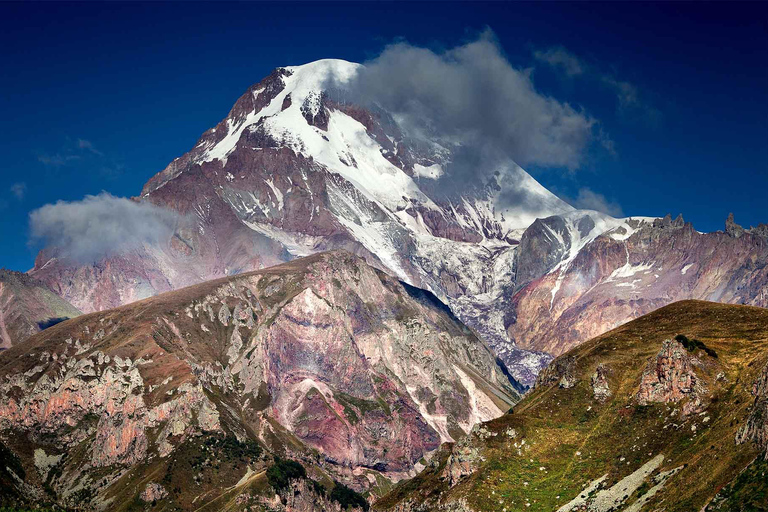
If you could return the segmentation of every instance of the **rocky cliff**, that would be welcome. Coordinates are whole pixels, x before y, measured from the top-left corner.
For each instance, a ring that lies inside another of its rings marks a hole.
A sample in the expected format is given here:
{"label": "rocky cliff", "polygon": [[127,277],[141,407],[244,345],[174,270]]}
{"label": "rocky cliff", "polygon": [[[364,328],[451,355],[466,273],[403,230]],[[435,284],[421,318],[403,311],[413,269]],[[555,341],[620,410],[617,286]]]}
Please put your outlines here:
{"label": "rocky cliff", "polygon": [[[548,250],[558,255],[557,263],[537,257],[525,265],[528,282],[518,282],[519,291],[509,298],[510,303],[507,330],[511,341],[518,347],[559,355],[588,339],[676,300],[693,299],[768,307],[768,239],[760,228],[737,231],[731,217],[726,232],[700,233],[680,217],[675,220],[667,217],[663,219],[639,219],[588,237],[576,252],[565,253],[557,244]],[[548,231],[534,224],[525,232],[521,245],[538,246],[539,242],[526,242],[527,238],[547,238]],[[518,262],[518,276],[525,257],[521,251]]]}

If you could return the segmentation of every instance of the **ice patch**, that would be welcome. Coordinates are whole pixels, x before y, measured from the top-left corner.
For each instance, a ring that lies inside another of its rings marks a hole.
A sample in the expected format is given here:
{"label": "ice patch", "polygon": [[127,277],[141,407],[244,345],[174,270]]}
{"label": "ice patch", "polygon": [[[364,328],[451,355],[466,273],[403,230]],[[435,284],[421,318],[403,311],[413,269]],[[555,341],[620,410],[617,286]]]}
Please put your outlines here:
{"label": "ice patch", "polygon": [[282,210],[284,205],[284,198],[282,193],[274,184],[272,178],[268,179],[270,180],[266,180],[267,185],[270,187],[278,202],[278,210]]}
{"label": "ice patch", "polygon": [[440,178],[444,173],[442,167],[438,164],[434,164],[430,166],[426,167],[419,164],[414,164],[414,175],[417,177],[422,177],[432,179],[434,180]]}

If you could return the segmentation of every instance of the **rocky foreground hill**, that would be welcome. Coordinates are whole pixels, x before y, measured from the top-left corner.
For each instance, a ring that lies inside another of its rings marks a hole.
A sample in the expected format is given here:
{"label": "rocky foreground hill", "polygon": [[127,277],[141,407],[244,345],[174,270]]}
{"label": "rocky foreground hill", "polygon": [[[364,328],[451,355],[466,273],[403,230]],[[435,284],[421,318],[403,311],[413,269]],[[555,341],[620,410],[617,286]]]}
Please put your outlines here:
{"label": "rocky foreground hill", "polygon": [[298,259],[276,267],[209,282],[62,322],[0,353],[0,502],[47,503],[85,510],[340,510],[342,505],[368,508],[358,493],[383,494],[393,482],[417,474],[441,443],[457,440],[479,423],[499,416],[520,398],[493,352],[430,293],[404,284],[343,250]]}
{"label": "rocky foreground hill", "polygon": [[510,413],[477,427],[459,443],[444,445],[429,467],[416,478],[398,485],[390,494],[373,505],[375,509],[401,512],[452,511],[466,512],[541,511],[722,511],[766,510],[768,502],[768,310],[754,307],[726,305],[697,301],[682,301],[662,308],[585,343],[557,358],[539,377],[536,387]]}
{"label": "rocky foreground hill", "polygon": [[178,217],[171,237],[158,243],[122,250],[95,261],[72,261],[60,247],[45,247],[30,273],[84,312],[104,310],[203,281],[262,268],[324,250],[342,248],[363,256],[369,263],[410,284],[433,292],[493,347],[519,382],[532,386],[538,371],[553,357],[598,334],[676,300],[697,299],[767,306],[768,266],[768,229],[743,230],[731,220],[725,232],[703,234],[681,220],[648,217],[619,219],[594,211],[576,210],[551,193],[512,161],[499,162],[497,173],[479,172],[477,180],[448,188],[443,180],[461,151],[449,140],[416,140],[403,132],[389,113],[363,102],[349,103],[340,92],[361,66],[340,60],[322,60],[304,65],[279,68],[249,89],[237,101],[225,119],[203,134],[195,146],[145,183],[137,202],[162,207]]}

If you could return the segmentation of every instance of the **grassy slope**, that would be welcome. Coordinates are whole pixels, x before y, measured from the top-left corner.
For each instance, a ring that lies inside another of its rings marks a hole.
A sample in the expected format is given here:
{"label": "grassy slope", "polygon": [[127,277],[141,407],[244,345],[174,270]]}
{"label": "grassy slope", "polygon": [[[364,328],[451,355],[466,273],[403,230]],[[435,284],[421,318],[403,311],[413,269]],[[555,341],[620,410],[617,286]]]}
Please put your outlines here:
{"label": "grassy slope", "polygon": [[[650,510],[660,507],[669,512],[698,510],[754,460],[759,451],[753,444],[735,446],[734,435],[746,418],[753,399],[749,390],[768,360],[768,309],[693,301],[682,301],[660,309],[590,341],[567,353],[577,357],[577,385],[570,389],[561,389],[556,384],[535,389],[510,413],[486,425],[495,434],[483,443],[481,468],[451,489],[433,473],[421,475],[417,481],[402,484],[377,505],[382,509],[392,506],[405,496],[422,497],[443,492],[442,502],[465,498],[472,509],[486,511],[553,511],[577,496],[585,484],[606,474],[609,486],[631,473],[659,453],[665,456],[660,471],[684,466],[643,509]],[[696,352],[704,366],[696,372],[706,383],[709,404],[705,413],[684,420],[678,416],[679,404],[637,405],[634,399],[645,364],[659,352],[662,341],[680,333],[700,340],[717,351],[719,358],[708,357],[700,350]],[[593,399],[590,378],[599,362],[611,368],[609,380],[613,396],[603,404]],[[762,508],[767,506],[764,489],[768,484],[763,477],[762,490],[751,488],[750,495],[762,492]],[[515,440],[505,434],[511,427],[518,432]],[[514,444],[524,439],[526,443],[519,453]],[[728,380],[715,378],[721,371]],[[753,503],[749,510],[762,510]],[[637,492],[626,503],[636,500]]]}

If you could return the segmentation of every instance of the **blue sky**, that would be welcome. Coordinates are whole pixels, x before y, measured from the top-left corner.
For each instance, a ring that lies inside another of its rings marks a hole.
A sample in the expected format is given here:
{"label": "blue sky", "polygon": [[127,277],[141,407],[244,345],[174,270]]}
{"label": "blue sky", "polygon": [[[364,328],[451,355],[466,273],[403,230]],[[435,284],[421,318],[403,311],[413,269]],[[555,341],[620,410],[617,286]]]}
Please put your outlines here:
{"label": "blue sky", "polygon": [[465,43],[490,27],[513,67],[529,70],[537,91],[578,108],[599,122],[594,129],[613,145],[593,144],[579,169],[529,168],[532,174],[555,193],[587,205],[598,201],[626,215],[682,214],[701,231],[720,230],[729,211],[744,225],[768,222],[768,3],[460,3],[312,3],[173,3],[0,3],[0,93],[0,210],[0,266],[24,271],[31,267],[37,248],[28,246],[28,213],[56,200],[74,200],[105,190],[117,196],[137,195],[146,180],[193,146],[200,134],[217,123],[249,85],[260,80],[275,67],[334,57],[360,62],[375,58],[387,44],[400,40],[439,51]]}

